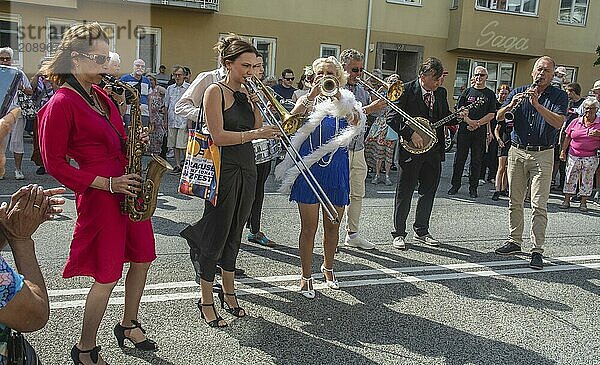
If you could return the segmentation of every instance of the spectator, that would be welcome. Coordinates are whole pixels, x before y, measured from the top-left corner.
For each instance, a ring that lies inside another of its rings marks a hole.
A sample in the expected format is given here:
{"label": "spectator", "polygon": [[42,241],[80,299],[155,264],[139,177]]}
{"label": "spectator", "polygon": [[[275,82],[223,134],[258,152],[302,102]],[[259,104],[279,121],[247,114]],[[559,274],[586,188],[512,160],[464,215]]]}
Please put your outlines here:
{"label": "spectator", "polygon": [[166,72],[166,66],[162,65],[161,64],[159,68],[159,72],[156,76],[157,84],[162,87],[166,89],[170,80],[171,80],[171,75],[168,75],[164,72]]}
{"label": "spectator", "polygon": [[150,132],[150,140],[148,146],[147,152],[153,154],[160,154],[162,158],[167,158],[162,153],[163,138],[167,132],[168,126],[166,122],[166,118],[164,113],[165,107],[164,101],[166,93],[166,89],[158,84],[158,80],[155,76],[149,75],[148,77],[151,82],[151,88],[148,96],[149,100]]}
{"label": "spectator", "polygon": [[304,72],[299,81],[297,85],[298,89],[293,93],[292,100],[294,103],[302,96],[307,94],[310,90],[312,86],[312,82],[314,78],[314,73],[311,66],[304,67]]}
{"label": "spectator", "polygon": [[119,54],[114,52],[109,52],[110,59],[109,64],[109,69],[108,73],[113,76],[117,78],[119,77],[120,73],[120,66],[121,60]]}
{"label": "spectator", "polygon": [[[145,61],[141,59],[136,59],[133,63],[133,72],[130,74],[123,75],[120,80],[137,89],[139,96],[139,100],[143,125],[146,127],[149,123],[148,95],[151,87],[150,80],[144,75],[145,71]],[[131,105],[128,105],[123,120],[126,126],[129,126],[130,119]]]}
{"label": "spectator", "polygon": [[[505,120],[497,121],[496,127],[494,129],[494,135],[498,145],[498,149],[497,153],[498,157],[498,167],[495,180],[495,191],[492,197],[492,200],[497,201],[501,195],[508,196],[508,188],[507,165],[508,151],[510,147],[510,141],[513,125],[512,121],[508,122]],[[511,91],[509,86],[503,83],[498,90],[498,98],[496,104],[496,109],[499,109],[503,104],[510,92]]]}
{"label": "spectator", "polygon": [[294,74],[292,70],[288,68],[282,71],[282,83],[276,85],[272,88],[275,93],[275,96],[282,105],[289,111],[293,108],[295,104],[292,100],[293,95],[296,90],[293,86],[293,82],[295,78]]}
{"label": "spectator", "polygon": [[553,79],[552,80],[551,85],[560,89],[562,89],[564,84],[566,83],[566,78],[565,80],[566,72],[566,68],[563,66],[558,66],[560,67],[556,67],[556,68]]}
{"label": "spectator", "polygon": [[189,88],[190,84],[184,81],[185,75],[185,69],[181,66],[175,66],[173,70],[173,75],[175,79],[175,84],[169,86],[166,91],[165,98],[165,106],[167,110],[168,132],[167,148],[174,148],[175,166],[172,173],[177,174],[181,173],[181,167],[182,161],[185,156],[185,150],[187,145],[188,129],[187,118],[176,114],[176,104],[181,98],[185,91]]}

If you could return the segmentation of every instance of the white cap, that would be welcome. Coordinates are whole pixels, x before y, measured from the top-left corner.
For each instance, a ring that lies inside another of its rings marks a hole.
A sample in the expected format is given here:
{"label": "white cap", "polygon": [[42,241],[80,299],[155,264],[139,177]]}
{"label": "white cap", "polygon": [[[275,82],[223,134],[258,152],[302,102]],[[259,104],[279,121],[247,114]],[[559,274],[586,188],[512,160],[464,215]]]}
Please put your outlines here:
{"label": "white cap", "polygon": [[562,75],[566,75],[567,73],[566,68],[564,66],[560,66],[555,69],[555,73],[561,74]]}
{"label": "white cap", "polygon": [[596,90],[600,89],[600,80],[598,80],[596,81],[595,82],[593,87],[592,90]]}

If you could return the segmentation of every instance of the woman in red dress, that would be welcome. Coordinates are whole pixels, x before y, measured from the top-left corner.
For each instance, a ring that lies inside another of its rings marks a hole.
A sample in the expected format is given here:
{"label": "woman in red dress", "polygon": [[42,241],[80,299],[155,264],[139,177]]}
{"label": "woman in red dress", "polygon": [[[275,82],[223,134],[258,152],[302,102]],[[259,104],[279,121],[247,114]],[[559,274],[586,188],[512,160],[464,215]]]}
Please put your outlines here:
{"label": "woman in red dress", "polygon": [[[121,277],[124,262],[130,263],[125,284],[125,310],[121,322],[116,324],[114,332],[121,347],[125,338],[141,350],[157,350],[156,343],[146,338],[137,318],[141,298],[150,264],[156,258],[154,236],[150,220],[134,222],[121,212],[120,205],[126,194],[134,197],[140,186],[140,176],[133,174],[125,174],[126,159],[124,146],[127,138],[120,113],[105,91],[96,85],[101,81],[100,73],[108,73],[109,49],[108,38],[98,23],[72,26],[64,35],[58,51],[50,62],[41,69],[42,73],[61,86],[52,98],[39,112],[39,134],[42,157],[48,173],[75,193],[77,218],[68,259],[62,277],[89,276],[95,280],[87,296],[81,337],[70,353],[74,364],[106,364],[99,354],[100,347],[96,345],[97,332],[113,289]],[[124,102],[123,96],[112,93],[118,104]],[[79,166],[75,167],[68,162],[69,157]]]}

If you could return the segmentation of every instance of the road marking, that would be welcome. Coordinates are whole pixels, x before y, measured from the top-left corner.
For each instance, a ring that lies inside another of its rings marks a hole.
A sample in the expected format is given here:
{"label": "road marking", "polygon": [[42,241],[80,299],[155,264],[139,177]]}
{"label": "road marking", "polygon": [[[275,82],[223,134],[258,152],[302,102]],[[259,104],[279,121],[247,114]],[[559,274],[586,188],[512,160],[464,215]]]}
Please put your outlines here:
{"label": "road marking", "polygon": [[[576,264],[580,261],[600,260],[600,255],[591,255],[589,256],[573,256],[549,259],[547,265],[543,271],[534,270],[528,267],[512,268],[497,270],[489,270],[489,268],[528,263],[526,260],[517,260],[476,263],[466,263],[446,265],[437,265],[392,269],[347,271],[336,273],[337,277],[347,277],[368,276],[385,274],[392,275],[422,272],[426,273],[447,270],[479,269],[483,270],[434,274],[398,276],[372,279],[364,279],[344,281],[339,282],[341,287],[350,287],[380,285],[451,280],[470,278],[539,273],[580,270],[585,269],[600,269],[600,262]],[[297,285],[268,285],[273,283],[293,281],[299,279],[299,275],[285,275],[268,277],[242,279],[238,280],[238,284],[263,284],[263,287],[249,288],[241,288],[237,290],[238,295],[277,293],[298,291]],[[151,284],[146,286],[145,290],[160,290],[180,288],[194,288],[194,292],[155,294],[143,295],[142,302],[149,303],[191,299],[198,298],[198,285],[192,281]],[[85,300],[75,300],[61,301],[52,301],[50,305],[51,309],[58,309],[82,307],[85,305]],[[59,290],[49,290],[49,297],[80,295],[86,295],[89,289],[83,288],[79,289]],[[122,305],[125,297],[116,297],[109,300],[109,305]],[[315,289],[327,289],[326,283],[315,283]],[[114,292],[124,292],[124,286],[119,286],[114,288]]]}

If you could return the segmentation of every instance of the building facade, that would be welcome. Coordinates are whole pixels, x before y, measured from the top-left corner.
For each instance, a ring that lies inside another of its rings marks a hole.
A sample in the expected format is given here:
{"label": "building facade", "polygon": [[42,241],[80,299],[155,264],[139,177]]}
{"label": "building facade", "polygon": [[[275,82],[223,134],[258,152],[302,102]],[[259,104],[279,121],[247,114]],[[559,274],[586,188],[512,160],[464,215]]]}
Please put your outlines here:
{"label": "building facade", "polygon": [[220,37],[231,32],[247,37],[264,56],[267,74],[278,76],[284,68],[292,68],[299,77],[303,67],[319,56],[338,55],[344,48],[355,48],[366,53],[367,69],[380,68],[384,74],[398,73],[405,81],[414,79],[419,64],[424,58],[432,56],[440,58],[449,72],[445,85],[450,95],[457,96],[471,77],[476,65],[485,65],[489,72],[488,86],[495,89],[501,84],[513,86],[530,83],[533,63],[539,55],[549,55],[568,70],[568,78],[581,84],[583,90],[588,91],[596,79],[600,79],[600,67],[592,67],[597,56],[595,50],[600,39],[600,16],[600,3],[588,0],[521,0],[217,0],[15,0],[0,2],[0,46],[11,45],[15,50],[14,63],[29,74],[34,74],[41,59],[50,56],[58,44],[64,30],[74,23],[97,21],[103,25],[111,37],[111,49],[121,54],[121,72],[129,72],[134,58],[144,58],[149,72],[156,72],[161,63],[168,67],[178,64],[189,65],[193,73],[216,68],[217,62],[213,46]]}

